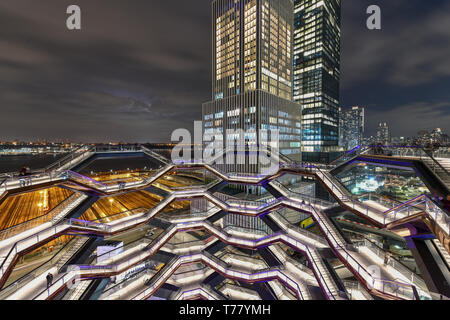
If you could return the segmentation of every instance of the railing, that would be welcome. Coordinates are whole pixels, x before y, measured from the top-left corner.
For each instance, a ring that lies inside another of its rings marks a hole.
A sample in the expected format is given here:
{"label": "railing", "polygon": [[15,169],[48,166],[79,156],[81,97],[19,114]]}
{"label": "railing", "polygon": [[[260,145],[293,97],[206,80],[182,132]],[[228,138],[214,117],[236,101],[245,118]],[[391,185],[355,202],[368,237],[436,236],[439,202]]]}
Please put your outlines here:
{"label": "railing", "polygon": [[[144,269],[140,270],[129,277],[105,290],[100,296],[103,300],[104,299],[111,296],[118,291],[126,287],[131,282],[137,281],[137,279],[139,279],[148,275],[152,276],[156,273],[154,269],[148,268],[142,268]],[[141,282],[144,283],[148,281],[148,277]]]}
{"label": "railing", "polygon": [[[442,173],[448,177],[450,177],[450,172],[434,157],[432,152],[428,152],[427,150],[423,149],[423,150],[433,162],[433,166],[434,167],[430,168],[435,173],[439,170],[435,170],[435,166],[439,167]],[[446,154],[447,158],[450,158],[450,153]],[[436,153],[435,155],[437,155]],[[448,149],[447,150],[448,152]]]}
{"label": "railing", "polygon": [[[112,249],[100,255],[97,255],[90,263],[90,265],[98,265],[102,267],[101,263],[106,260],[110,259],[122,253],[124,253],[130,248],[138,248],[141,244],[146,246],[153,241],[146,236],[145,236],[139,239],[121,246],[112,248]],[[87,266],[83,266],[84,269],[89,269],[89,267]]]}
{"label": "railing", "polygon": [[252,280],[256,281],[260,280],[277,278],[279,279],[293,289],[298,292],[299,298],[304,299],[303,293],[298,283],[288,277],[283,273],[277,269],[271,269],[259,271],[258,273],[252,274],[247,274],[242,272],[231,270],[227,264],[206,252],[185,256],[173,260],[150,280],[149,287],[134,297],[133,300],[146,298],[154,293],[154,292],[163,282],[170,275],[181,265],[190,262],[201,261],[226,274],[231,276],[248,280]]}
{"label": "railing", "polygon": [[208,190],[214,186],[220,183],[221,181],[220,179],[216,179],[205,185],[199,185],[187,186],[173,187],[169,187],[170,189],[174,191],[191,190]]}
{"label": "railing", "polygon": [[345,243],[335,237],[334,233],[328,228],[328,223],[324,223],[324,219],[316,210],[312,205],[309,205],[313,214],[314,214],[323,232],[338,255],[347,262],[349,266],[359,274],[365,281],[367,286],[371,288],[374,288],[383,292],[400,298],[405,292],[409,292],[411,294],[404,296],[408,298],[414,299],[414,291],[412,286],[404,283],[398,283],[392,284],[393,282],[389,280],[379,279],[374,278],[353,256],[348,253]]}
{"label": "railing", "polygon": [[67,170],[68,177],[76,181],[89,186],[93,186],[95,188],[100,190],[105,191],[108,189],[108,185],[105,184],[91,178],[72,171],[71,170]]}
{"label": "railing", "polygon": [[286,218],[282,216],[279,212],[273,212],[272,215],[277,218],[283,221],[279,224],[282,224],[287,230],[291,231],[296,232],[305,236],[306,237],[311,239],[327,247],[328,247],[328,244],[326,240],[322,237],[309,231],[308,231],[296,226],[294,226],[287,221]]}
{"label": "railing", "polygon": [[436,222],[442,229],[448,235],[450,235],[450,217],[446,211],[445,211],[437,205],[435,204],[433,200],[427,197],[426,200],[426,211],[429,216],[433,218]]}
{"label": "railing", "polygon": [[4,300],[26,284],[30,282],[49,270],[52,266],[56,266],[65,255],[76,243],[76,242],[79,239],[73,238],[68,242],[52,257],[48,260],[37,267],[23,276],[11,283],[0,291],[0,300]]}
{"label": "railing", "polygon": [[146,153],[152,157],[153,157],[162,162],[165,164],[168,164],[170,161],[161,155],[156,152],[152,151],[154,150],[149,149],[144,146],[141,147],[144,153]]}
{"label": "railing", "polygon": [[[400,273],[413,284],[422,289],[427,291],[427,287],[424,281],[415,273],[403,264],[397,260],[391,255],[389,260],[388,258],[387,264],[396,270]],[[381,248],[376,244],[366,238],[361,241],[354,242],[354,245],[359,248],[364,247],[368,248],[372,252],[385,261],[387,252]]]}
{"label": "railing", "polygon": [[203,218],[207,218],[211,216],[220,211],[220,209],[216,207],[212,207],[206,211],[196,212],[191,212],[186,214],[176,215],[169,213],[171,212],[165,213],[160,213],[159,216],[160,219],[173,223],[177,223],[182,221],[193,220],[197,220]]}
{"label": "railing", "polygon": [[139,214],[145,214],[151,211],[152,210],[144,207],[139,208],[124,211],[105,217],[93,220],[91,221],[93,222],[101,224],[106,224],[111,223],[115,221],[120,220],[124,218],[131,217],[135,216]]}
{"label": "railing", "polygon": [[15,176],[4,180],[0,186],[0,192],[2,193],[14,189],[37,185],[50,182],[64,180],[59,173],[51,172],[49,173],[44,173],[32,175],[22,176]]}
{"label": "railing", "polygon": [[94,149],[96,153],[100,153],[119,152],[139,152],[143,151],[142,146],[136,144],[134,145],[98,145],[94,146]]}
{"label": "railing", "polygon": [[78,149],[74,151],[73,152],[52,164],[44,168],[44,172],[48,172],[57,171],[64,166],[72,164],[75,159],[77,163],[85,159],[86,155],[90,156],[92,154],[90,154],[94,149],[94,147],[91,147],[83,146]]}
{"label": "railing", "polygon": [[73,193],[70,197],[66,199],[50,211],[43,215],[33,219],[27,221],[4,230],[0,231],[0,241],[7,239],[26,231],[31,229],[34,227],[39,226],[45,223],[50,222],[55,223],[51,220],[60,214],[78,199],[82,197],[83,195],[79,193]]}
{"label": "railing", "polygon": [[405,157],[409,157],[416,158],[422,160],[429,160],[433,165],[429,168],[435,173],[437,173],[437,167],[445,174],[449,177],[450,173],[436,160],[436,157],[450,158],[450,147],[441,147],[436,150],[431,151],[426,150],[422,147],[418,146],[371,146],[372,148],[370,154],[373,155],[381,155]]}
{"label": "railing", "polygon": [[209,285],[201,285],[201,287],[192,289],[190,290],[184,291],[183,292],[181,288],[174,296],[177,300],[183,300],[200,295],[208,299],[209,300],[222,300],[224,299],[217,294],[216,294]]}
{"label": "railing", "polygon": [[281,191],[285,193],[288,198],[292,198],[294,197],[299,198],[303,200],[306,200],[316,205],[320,205],[321,207],[328,208],[336,205],[333,203],[329,201],[324,200],[313,197],[296,192],[289,189],[281,183],[278,181],[274,180],[270,182],[272,183],[270,184],[277,186]]}
{"label": "railing", "polygon": [[86,221],[74,219],[68,219],[61,223],[43,230],[35,234],[22,239],[16,242],[12,247],[9,252],[4,258],[2,263],[0,267],[1,272],[0,279],[3,277],[8,268],[9,268],[10,264],[17,254],[40,242],[63,232],[67,229],[71,227],[81,228],[87,231],[97,231],[108,233],[110,232],[112,227],[108,225],[102,224]]}
{"label": "railing", "polygon": [[371,147],[365,146],[359,145],[361,146],[358,146],[353,149],[346,152],[342,155],[328,164],[327,166],[330,167],[337,167],[350,160],[358,156],[367,152],[371,149]]}

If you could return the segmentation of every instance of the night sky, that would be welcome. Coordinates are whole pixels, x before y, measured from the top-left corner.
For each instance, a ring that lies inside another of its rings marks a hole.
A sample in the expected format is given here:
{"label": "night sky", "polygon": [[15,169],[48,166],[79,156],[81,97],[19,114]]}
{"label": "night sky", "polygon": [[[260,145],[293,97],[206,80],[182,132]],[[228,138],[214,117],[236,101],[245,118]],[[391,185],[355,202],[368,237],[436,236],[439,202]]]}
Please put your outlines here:
{"label": "night sky", "polygon": [[[168,142],[173,129],[192,128],[194,120],[201,120],[201,104],[211,99],[211,15],[210,0],[38,0],[1,0],[0,8],[0,140],[70,139],[75,142],[99,142],[116,141],[139,142]],[[343,0],[341,87],[341,106],[360,105],[366,107],[368,120],[366,135],[373,135],[378,121],[388,121],[394,136],[416,134],[418,130],[440,127],[450,134],[450,2],[446,0]],[[82,10],[82,31],[69,31],[66,27],[66,7],[71,4],[78,4]],[[382,31],[369,31],[366,27],[366,7],[371,4],[378,4],[382,10]]]}

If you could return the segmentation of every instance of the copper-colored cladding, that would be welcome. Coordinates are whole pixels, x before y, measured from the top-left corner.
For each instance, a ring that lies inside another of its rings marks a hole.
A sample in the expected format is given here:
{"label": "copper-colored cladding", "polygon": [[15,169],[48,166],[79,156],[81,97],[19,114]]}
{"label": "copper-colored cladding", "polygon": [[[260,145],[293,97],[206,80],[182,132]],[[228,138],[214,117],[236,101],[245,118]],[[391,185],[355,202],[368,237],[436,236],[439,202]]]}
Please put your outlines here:
{"label": "copper-colored cladding", "polygon": [[150,177],[156,172],[154,171],[147,171],[143,172],[135,171],[116,171],[118,172],[110,173],[99,173],[91,175],[87,174],[85,175],[97,181],[102,182],[106,184],[108,184],[108,182],[114,182],[114,180],[119,180],[119,179],[124,182],[130,182],[137,181],[143,178]]}
{"label": "copper-colored cladding", "polygon": [[47,213],[74,193],[69,190],[57,187],[53,187],[47,189],[39,190],[9,197],[0,205],[0,231],[28,221],[34,219]]}
{"label": "copper-colored cladding", "polygon": [[96,201],[91,208],[90,208],[79,218],[82,220],[86,220],[91,221],[107,217],[119,213],[139,208],[144,208],[151,209],[163,199],[159,196],[146,191],[139,191],[113,197],[103,198]]}
{"label": "copper-colored cladding", "polygon": [[[113,197],[109,197],[100,199],[79,218],[81,219],[91,221],[107,217],[130,210],[141,208],[151,209],[164,199],[160,196],[159,196],[144,190],[135,192],[129,193]],[[188,209],[190,202],[188,201],[178,201],[171,204],[170,206],[163,210],[164,213],[176,209]],[[177,187],[184,186],[187,184],[176,181],[162,178],[156,181],[162,185],[170,187]],[[108,176],[116,179],[121,178],[129,178],[121,174],[119,175]],[[100,175],[94,178],[99,178],[105,181],[106,175]],[[182,180],[194,180],[183,177]],[[198,185],[199,181],[193,181]]]}

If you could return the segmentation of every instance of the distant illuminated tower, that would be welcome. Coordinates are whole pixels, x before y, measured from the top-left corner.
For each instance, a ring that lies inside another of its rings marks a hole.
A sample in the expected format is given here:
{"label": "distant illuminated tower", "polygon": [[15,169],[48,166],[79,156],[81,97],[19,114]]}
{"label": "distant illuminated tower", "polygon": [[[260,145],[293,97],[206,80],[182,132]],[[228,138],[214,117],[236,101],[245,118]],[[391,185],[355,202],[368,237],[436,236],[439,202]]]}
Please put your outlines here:
{"label": "distant illuminated tower", "polygon": [[380,122],[377,130],[377,135],[376,137],[377,143],[386,145],[390,143],[390,134],[388,125],[384,122],[381,123]]}
{"label": "distant illuminated tower", "polygon": [[365,125],[365,111],[363,107],[358,106],[354,106],[347,110],[343,110],[340,107],[339,120],[339,145],[343,147],[346,150],[350,150],[362,144],[363,142],[363,136]]}
{"label": "distant illuminated tower", "polygon": [[[278,129],[280,142],[277,148],[284,154],[296,160],[301,160],[301,111],[299,106],[292,101],[293,72],[292,68],[293,12],[293,0],[214,0],[212,4],[213,10],[213,50],[212,101],[203,104],[203,129],[206,134],[219,131],[223,134],[224,148],[237,144],[238,136],[226,132],[239,129],[245,131],[245,145],[261,145],[259,138],[260,130]],[[259,166],[247,163],[242,165],[227,165],[223,170],[241,172],[258,172]]]}

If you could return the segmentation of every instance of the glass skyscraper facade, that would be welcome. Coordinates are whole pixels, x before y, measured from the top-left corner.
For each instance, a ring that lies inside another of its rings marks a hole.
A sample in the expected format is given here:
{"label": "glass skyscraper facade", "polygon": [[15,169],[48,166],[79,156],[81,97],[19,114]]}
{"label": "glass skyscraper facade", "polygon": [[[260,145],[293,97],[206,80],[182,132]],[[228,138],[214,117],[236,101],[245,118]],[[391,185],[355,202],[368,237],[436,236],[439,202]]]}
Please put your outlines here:
{"label": "glass skyscraper facade", "polygon": [[[203,104],[203,129],[205,134],[221,133],[224,147],[235,145],[240,138],[231,132],[238,130],[245,132],[245,145],[262,145],[260,130],[279,130],[279,143],[276,147],[282,153],[296,160],[301,160],[301,109],[293,100],[293,19],[294,5],[293,0],[216,0],[212,2],[213,30],[213,52],[212,101]],[[258,172],[258,166],[247,164],[233,165],[224,169],[228,171],[247,172]]]}
{"label": "glass skyscraper facade", "polygon": [[333,153],[339,151],[338,143],[339,139],[339,96],[340,64],[341,4],[340,0],[295,0],[294,19],[294,80],[293,99],[301,105],[302,111],[302,156],[305,161],[328,162]]}
{"label": "glass skyscraper facade", "polygon": [[387,123],[385,122],[380,122],[377,129],[376,139],[376,143],[383,145],[389,145],[390,143],[390,131]]}
{"label": "glass skyscraper facade", "polygon": [[358,106],[354,106],[347,110],[339,109],[339,145],[343,147],[345,151],[346,150],[350,150],[362,144],[363,142],[363,136],[365,128],[365,108]]}

